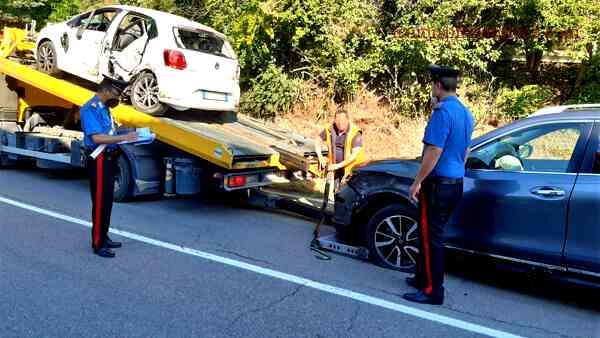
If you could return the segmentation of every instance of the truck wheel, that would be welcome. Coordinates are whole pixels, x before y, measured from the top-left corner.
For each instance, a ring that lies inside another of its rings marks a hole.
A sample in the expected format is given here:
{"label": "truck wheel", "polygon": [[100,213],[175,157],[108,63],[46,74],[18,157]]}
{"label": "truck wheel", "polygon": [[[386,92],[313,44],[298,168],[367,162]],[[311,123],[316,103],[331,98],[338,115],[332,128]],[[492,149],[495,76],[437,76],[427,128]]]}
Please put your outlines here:
{"label": "truck wheel", "polygon": [[133,190],[133,186],[131,168],[129,161],[124,154],[118,156],[115,174],[114,195],[114,202],[125,202],[132,198]]}
{"label": "truck wheel", "polygon": [[37,55],[37,66],[39,70],[47,74],[54,76],[59,75],[60,71],[57,66],[57,54],[53,44],[50,40],[46,40],[38,46]]}
{"label": "truck wheel", "polygon": [[131,91],[131,100],[135,108],[150,115],[156,116],[160,116],[165,114],[169,108],[168,105],[164,104],[159,101],[159,87],[156,78],[152,73],[144,72],[137,77],[133,84],[133,87]]}
{"label": "truck wheel", "polygon": [[1,154],[0,152],[0,169],[5,169],[13,165],[14,165],[14,161],[10,160],[7,155]]}
{"label": "truck wheel", "polygon": [[369,257],[374,263],[382,267],[406,272],[410,272],[414,271],[419,253],[418,245],[417,212],[411,207],[401,204],[392,204],[378,211],[370,220],[366,229],[367,243],[369,251]]}
{"label": "truck wheel", "polygon": [[[8,167],[13,162],[9,160],[7,155],[0,152],[0,169],[1,169]],[[6,133],[2,132],[0,132],[0,145],[8,145],[7,137]]]}

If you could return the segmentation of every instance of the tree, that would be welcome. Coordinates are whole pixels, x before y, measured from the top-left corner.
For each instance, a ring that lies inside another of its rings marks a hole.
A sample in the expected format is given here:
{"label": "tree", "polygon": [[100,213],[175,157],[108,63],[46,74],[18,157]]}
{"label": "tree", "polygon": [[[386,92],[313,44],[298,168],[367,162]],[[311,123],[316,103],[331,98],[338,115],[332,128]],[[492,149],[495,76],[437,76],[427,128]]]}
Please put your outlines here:
{"label": "tree", "polygon": [[51,13],[51,7],[50,0],[4,0],[0,5],[0,17],[2,17],[4,21],[20,22],[21,23],[33,20],[36,20],[38,23],[43,24]]}
{"label": "tree", "polygon": [[596,31],[598,26],[600,7],[596,0],[512,0],[505,3],[502,12],[500,24],[510,26],[522,33],[516,39],[517,44],[525,53],[529,71],[536,76],[543,54],[559,48],[570,49],[576,52],[585,51],[593,40],[598,38]]}

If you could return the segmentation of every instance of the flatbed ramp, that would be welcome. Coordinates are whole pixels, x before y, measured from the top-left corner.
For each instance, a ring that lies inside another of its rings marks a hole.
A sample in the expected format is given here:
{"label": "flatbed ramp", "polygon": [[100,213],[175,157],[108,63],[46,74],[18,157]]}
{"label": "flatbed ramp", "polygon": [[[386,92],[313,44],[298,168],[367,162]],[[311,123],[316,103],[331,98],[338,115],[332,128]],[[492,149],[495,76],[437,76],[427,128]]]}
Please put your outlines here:
{"label": "flatbed ramp", "polygon": [[[226,169],[275,168],[282,170],[301,171],[317,174],[317,167],[312,140],[276,129],[261,122],[231,113],[221,113],[193,111],[175,112],[167,117],[155,117],[141,112],[128,105],[122,104],[112,109],[115,120],[120,124],[130,127],[149,127],[160,141]],[[0,72],[17,81],[19,86],[29,93],[30,101],[20,103],[21,114],[25,107],[36,105],[36,92],[43,92],[49,94],[65,105],[81,106],[94,95],[93,91],[71,82],[53,77],[7,58],[0,58]]]}

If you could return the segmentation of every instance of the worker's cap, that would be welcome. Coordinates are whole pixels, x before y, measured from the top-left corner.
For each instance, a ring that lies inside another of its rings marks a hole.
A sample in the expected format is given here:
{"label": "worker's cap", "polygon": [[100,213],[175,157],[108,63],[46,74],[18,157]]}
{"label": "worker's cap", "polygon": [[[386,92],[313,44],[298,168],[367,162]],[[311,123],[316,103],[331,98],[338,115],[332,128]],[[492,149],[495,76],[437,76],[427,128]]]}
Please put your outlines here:
{"label": "worker's cap", "polygon": [[105,77],[100,84],[98,90],[101,91],[101,90],[110,91],[113,95],[118,96],[120,96],[123,91],[125,90],[128,85],[128,82],[124,81]]}
{"label": "worker's cap", "polygon": [[441,78],[450,77],[456,78],[460,75],[460,71],[459,70],[448,67],[439,66],[437,65],[431,64],[427,66],[427,67],[431,75],[431,80],[436,80]]}

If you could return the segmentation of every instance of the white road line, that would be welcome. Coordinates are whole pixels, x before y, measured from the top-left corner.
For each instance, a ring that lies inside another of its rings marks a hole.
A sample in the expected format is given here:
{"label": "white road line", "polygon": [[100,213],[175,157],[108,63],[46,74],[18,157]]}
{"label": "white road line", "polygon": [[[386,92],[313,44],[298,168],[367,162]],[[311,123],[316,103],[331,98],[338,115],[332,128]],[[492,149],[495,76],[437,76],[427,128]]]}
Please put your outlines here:
{"label": "white road line", "polygon": [[[464,321],[391,302],[375,297],[315,281],[301,277],[269,269],[190,248],[154,239],[126,231],[115,229],[110,229],[111,233],[127,238],[174,251],[198,257],[211,261],[238,268],[289,282],[358,301],[419,318],[431,321],[475,333],[493,337],[513,338],[520,337],[509,333]],[[0,196],[0,202],[54,218],[88,227],[93,226],[90,222],[10,199]]]}

